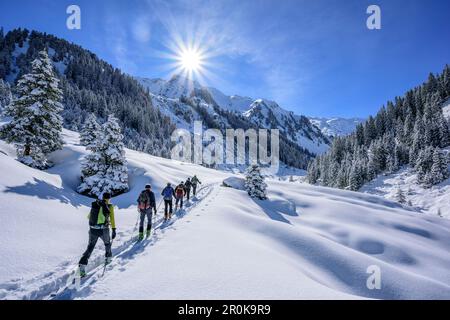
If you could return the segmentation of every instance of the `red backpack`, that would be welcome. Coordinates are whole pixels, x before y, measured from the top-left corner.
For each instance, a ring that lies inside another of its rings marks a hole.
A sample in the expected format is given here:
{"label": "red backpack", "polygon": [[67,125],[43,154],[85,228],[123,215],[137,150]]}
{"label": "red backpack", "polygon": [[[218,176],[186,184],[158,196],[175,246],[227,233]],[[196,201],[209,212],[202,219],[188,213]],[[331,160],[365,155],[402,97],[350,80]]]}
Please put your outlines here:
{"label": "red backpack", "polygon": [[176,189],[176,196],[179,197],[183,197],[184,195],[184,188],[182,186],[178,186]]}

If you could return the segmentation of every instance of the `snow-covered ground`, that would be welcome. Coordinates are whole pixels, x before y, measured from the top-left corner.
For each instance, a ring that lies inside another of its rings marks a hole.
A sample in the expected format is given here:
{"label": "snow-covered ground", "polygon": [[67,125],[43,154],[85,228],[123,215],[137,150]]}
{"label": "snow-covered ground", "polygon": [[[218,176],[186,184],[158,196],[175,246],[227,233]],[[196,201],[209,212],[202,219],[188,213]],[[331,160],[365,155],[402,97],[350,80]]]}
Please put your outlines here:
{"label": "snow-covered ground", "polygon": [[[222,180],[234,174],[182,163],[127,150],[130,174],[130,192],[114,198],[118,236],[113,244],[114,259],[102,278],[102,245],[98,245],[91,261],[91,276],[81,283],[79,290],[66,288],[66,283],[87,243],[87,216],[90,200],[73,191],[78,182],[79,160],[86,150],[78,144],[77,134],[64,130],[66,145],[52,156],[55,166],[46,173],[26,167],[14,160],[12,147],[0,143],[0,194],[2,231],[0,235],[0,298],[5,299],[183,299],[313,299],[348,299],[371,298],[400,299],[450,299],[450,220],[421,214],[378,196],[268,179],[268,201],[251,200],[244,191],[221,186]],[[204,185],[198,196],[184,211],[179,212],[173,224],[166,226],[160,224],[158,215],[155,232],[150,240],[136,245],[133,240],[136,212],[135,200],[144,183],[151,183],[160,201],[159,191],[168,181],[176,183],[196,173]],[[381,269],[381,289],[369,290],[366,285],[369,267],[375,265]]]}
{"label": "snow-covered ground", "polygon": [[399,188],[405,197],[405,204],[413,208],[418,211],[434,215],[438,215],[450,219],[450,178],[441,183],[430,188],[425,188],[417,183],[417,175],[408,168],[403,168],[398,172],[388,175],[381,175],[369,183],[363,186],[360,190],[362,192],[378,195],[394,201],[398,201],[397,196]]}

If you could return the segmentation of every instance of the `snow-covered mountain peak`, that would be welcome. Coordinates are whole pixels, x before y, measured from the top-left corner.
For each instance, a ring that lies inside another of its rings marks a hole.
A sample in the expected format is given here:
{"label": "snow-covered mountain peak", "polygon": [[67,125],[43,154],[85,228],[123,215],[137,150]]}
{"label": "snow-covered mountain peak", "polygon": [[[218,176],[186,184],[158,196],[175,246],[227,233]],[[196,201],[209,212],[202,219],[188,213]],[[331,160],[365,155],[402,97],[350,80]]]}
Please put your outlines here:
{"label": "snow-covered mountain peak", "polygon": [[310,122],[311,122],[322,131],[322,133],[330,137],[342,136],[347,135],[353,132],[358,124],[363,123],[366,119],[358,118],[347,118],[333,117],[329,118],[321,117],[309,117]]}

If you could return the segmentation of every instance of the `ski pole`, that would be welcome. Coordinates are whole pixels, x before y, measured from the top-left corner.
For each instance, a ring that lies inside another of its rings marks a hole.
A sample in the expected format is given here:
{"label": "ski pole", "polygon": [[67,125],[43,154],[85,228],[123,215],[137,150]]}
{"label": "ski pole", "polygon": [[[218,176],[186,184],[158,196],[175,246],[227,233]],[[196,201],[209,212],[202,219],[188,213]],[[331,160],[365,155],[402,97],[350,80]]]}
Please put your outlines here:
{"label": "ski pole", "polygon": [[161,199],[158,206],[156,210],[157,213],[163,201],[163,199]]}
{"label": "ski pole", "polygon": [[137,213],[138,213],[136,222],[133,229],[130,240],[131,242],[133,239],[134,234],[137,229],[138,224],[140,219],[140,211],[138,207],[137,208]]}

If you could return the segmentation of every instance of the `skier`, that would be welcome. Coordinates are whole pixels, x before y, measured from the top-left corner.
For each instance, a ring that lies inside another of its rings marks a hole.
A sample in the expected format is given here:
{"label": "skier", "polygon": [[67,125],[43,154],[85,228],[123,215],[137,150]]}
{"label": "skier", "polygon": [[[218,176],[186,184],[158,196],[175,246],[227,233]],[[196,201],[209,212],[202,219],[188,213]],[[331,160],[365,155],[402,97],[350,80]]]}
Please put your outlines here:
{"label": "skier", "polygon": [[[181,182],[175,189],[176,206],[176,210],[180,207],[180,209],[183,209],[183,199],[186,193],[186,191],[183,182]],[[179,205],[180,203],[180,206]]]}
{"label": "skier", "polygon": [[90,229],[89,232],[89,240],[87,249],[83,254],[79,262],[80,277],[86,276],[86,268],[89,258],[91,255],[99,238],[101,238],[104,243],[105,249],[105,265],[110,264],[112,257],[111,247],[112,243],[110,236],[109,229],[110,225],[112,229],[112,239],[115,239],[116,235],[116,230],[114,212],[114,206],[110,203],[111,195],[108,193],[104,193],[102,199],[103,200],[98,199],[92,203],[90,212],[88,216]]}
{"label": "skier", "polygon": [[187,180],[184,185],[185,187],[185,188],[186,195],[188,202],[190,198],[190,194],[192,185],[190,178],[187,178]]}
{"label": "skier", "polygon": [[155,195],[151,189],[151,185],[147,184],[144,189],[140,194],[137,200],[138,204],[138,208],[140,213],[139,240],[143,240],[144,236],[144,221],[147,216],[147,223],[146,235],[147,239],[151,234],[152,222],[152,212],[153,210],[155,215],[157,214],[156,210],[156,206]]}
{"label": "skier", "polygon": [[164,220],[166,221],[172,218],[172,211],[173,203],[172,198],[175,197],[175,192],[170,183],[167,183],[167,186],[162,190],[161,195],[163,196],[165,208],[164,215]]}
{"label": "skier", "polygon": [[193,194],[195,197],[196,193],[197,185],[201,183],[195,174],[191,180],[191,182],[193,190]]}

